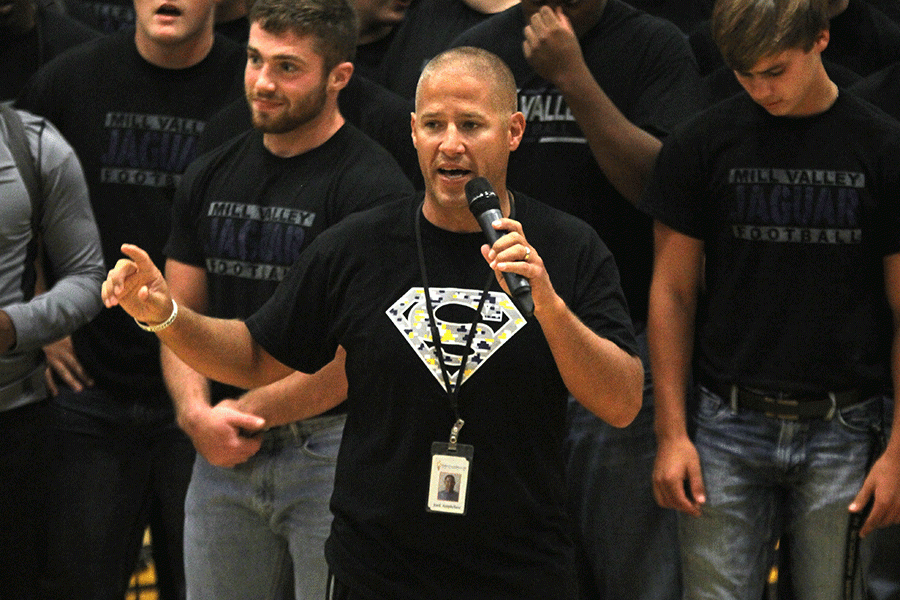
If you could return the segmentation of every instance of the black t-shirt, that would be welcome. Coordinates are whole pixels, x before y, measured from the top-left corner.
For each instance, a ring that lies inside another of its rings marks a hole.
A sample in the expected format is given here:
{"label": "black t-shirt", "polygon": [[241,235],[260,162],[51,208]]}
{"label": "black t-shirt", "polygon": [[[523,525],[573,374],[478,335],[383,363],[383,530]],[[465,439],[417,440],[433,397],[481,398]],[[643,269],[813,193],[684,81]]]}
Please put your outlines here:
{"label": "black t-shirt", "polygon": [[250,24],[247,16],[242,16],[228,21],[216,23],[215,28],[216,32],[242,45],[246,45],[248,41],[249,35]]}
{"label": "black t-shirt", "polygon": [[[158,67],[144,60],[137,52],[134,30],[111,35],[80,45],[45,65],[32,79],[20,95],[19,105],[52,121],[75,150],[84,170],[108,269],[122,256],[120,246],[127,241],[146,249],[157,266],[163,267],[162,249],[171,227],[171,201],[185,167],[195,158],[197,139],[210,115],[243,93],[244,51],[232,41],[218,36],[208,56],[192,67],[177,70]],[[147,400],[154,395],[167,404],[161,372],[157,337],[141,330],[123,310],[107,310],[73,335],[76,352],[83,365],[100,385]]]}
{"label": "black t-shirt", "polygon": [[900,120],[900,61],[861,80],[851,87],[851,91],[874,104],[895,118]]}
{"label": "black t-shirt", "polygon": [[405,98],[413,100],[421,71],[427,61],[446,49],[457,36],[490,16],[479,12],[470,7],[462,0],[418,0],[408,10],[403,22],[398,28],[390,44],[381,61],[378,81],[394,92]]}
{"label": "black t-shirt", "polygon": [[44,64],[69,48],[98,37],[100,34],[66,15],[47,9],[38,2],[35,27],[26,33],[15,35],[4,31],[0,37],[0,101],[14,99],[30,77]]}
{"label": "black t-shirt", "polygon": [[831,61],[848,67],[862,76],[866,76],[885,67],[900,58],[900,24],[864,0],[850,0],[845,11],[830,20],[830,43],[823,53],[823,57]]}
{"label": "black t-shirt", "polygon": [[629,4],[655,16],[667,19],[677,25],[683,32],[688,33],[697,25],[710,17],[711,9],[711,0],[627,0]]}
{"label": "black t-shirt", "polygon": [[745,93],[714,106],[665,140],[647,197],[647,208],[655,218],[683,234],[703,240],[705,249],[705,298],[696,325],[696,357],[701,379],[800,393],[889,388],[892,326],[884,289],[883,257],[900,251],[900,204],[897,199],[900,176],[900,123],[844,90],[824,114],[803,118],[772,117]]}
{"label": "black t-shirt", "polygon": [[[171,234],[164,251],[168,257],[189,265],[205,268],[207,272],[209,315],[223,318],[246,318],[266,302],[299,254],[320,233],[349,214],[398,198],[409,196],[414,190],[392,157],[381,147],[350,124],[346,124],[321,146],[297,156],[286,158],[275,156],[265,149],[260,132],[252,131],[211,153],[203,155],[190,166],[174,200]],[[234,388],[213,384],[214,400],[235,396]]]}
{"label": "black t-shirt", "polygon": [[[567,392],[537,320],[525,321],[502,291],[481,254],[482,233],[458,234],[437,228],[421,217],[421,235],[430,293],[451,378],[455,382],[477,303],[488,279],[492,285],[467,362],[467,373],[458,395],[464,424],[458,441],[475,446],[465,517],[426,511],[432,442],[447,442],[454,419],[435,355],[423,293],[414,225],[420,200],[411,198],[350,216],[315,239],[267,304],[246,322],[255,340],[281,362],[308,373],[328,363],[339,343],[347,350],[348,416],[338,460],[332,506],[334,521],[325,554],[336,577],[366,598],[423,599],[448,598],[573,599],[572,547],[566,515],[563,452]],[[634,342],[613,259],[589,225],[517,193],[514,208],[529,241],[540,253],[557,293],[587,326],[635,354]]]}
{"label": "black t-shirt", "polygon": [[396,32],[397,28],[396,25],[387,35],[377,40],[363,44],[357,46],[354,60],[355,72],[372,80],[377,81],[383,58]]}
{"label": "black t-shirt", "polygon": [[896,22],[900,23],[900,3],[896,2],[896,0],[865,0],[870,4],[882,12]]}
{"label": "black t-shirt", "polygon": [[[618,264],[633,321],[645,322],[652,260],[652,236],[650,219],[616,191],[599,167],[561,93],[552,85],[536,75],[524,56],[522,45],[525,22],[521,6],[517,5],[472,28],[455,40],[453,46],[469,45],[484,48],[500,56],[511,67],[519,89],[519,108],[528,120],[521,146],[509,156],[508,185],[587,221],[594,227],[611,250]],[[617,0],[609,0],[599,23],[580,39],[582,53],[595,80],[629,121],[657,136],[663,136],[676,125],[699,110],[699,78],[694,61],[683,35],[673,24],[639,11]]]}
{"label": "black t-shirt", "polygon": [[135,26],[136,18],[133,0],[64,0],[67,13],[94,29],[105,34],[110,34],[129,29]]}

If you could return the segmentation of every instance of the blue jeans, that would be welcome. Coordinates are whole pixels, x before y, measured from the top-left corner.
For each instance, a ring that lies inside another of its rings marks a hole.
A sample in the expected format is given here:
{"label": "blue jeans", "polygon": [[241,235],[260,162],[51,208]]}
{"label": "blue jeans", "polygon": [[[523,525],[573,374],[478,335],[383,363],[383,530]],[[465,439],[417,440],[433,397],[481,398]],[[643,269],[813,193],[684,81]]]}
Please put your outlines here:
{"label": "blue jeans", "polygon": [[844,570],[849,521],[848,505],[862,486],[873,445],[873,429],[881,425],[881,396],[841,410],[829,421],[821,419],[799,421],[774,419],[753,411],[733,411],[728,402],[701,386],[697,410],[695,442],[700,458],[707,499],[699,518],[678,514],[686,600],[760,600],[776,542],[783,530],[789,534],[793,590],[795,600],[840,600],[843,596]]}
{"label": "blue jeans", "polygon": [[247,462],[232,468],[214,467],[198,455],[186,501],[185,546],[189,600],[237,600],[324,599],[327,571],[324,555],[324,542],[330,531],[331,517],[329,506],[333,486],[336,460],[345,420],[345,416],[324,416],[266,431],[261,450]]}
{"label": "blue jeans", "polygon": [[176,425],[170,399],[155,398],[156,408],[98,388],[89,388],[77,394],[67,390],[51,401],[52,421],[50,487],[48,502],[48,565],[41,579],[42,597],[63,600],[122,600],[135,567],[146,527],[150,527],[154,561],[161,600],[184,599],[184,573],[182,547],[185,496],[195,453],[190,441]]}
{"label": "blue jeans", "polygon": [[640,333],[637,338],[645,370],[643,406],[635,419],[627,428],[615,428],[604,422],[570,397],[568,412],[568,433],[566,442],[569,508],[573,524],[578,564],[580,597],[586,600],[678,600],[681,596],[681,588],[676,516],[674,510],[658,507],[652,494],[652,474],[656,451],[656,441],[653,426],[653,405],[652,386],[646,351],[646,333]]}

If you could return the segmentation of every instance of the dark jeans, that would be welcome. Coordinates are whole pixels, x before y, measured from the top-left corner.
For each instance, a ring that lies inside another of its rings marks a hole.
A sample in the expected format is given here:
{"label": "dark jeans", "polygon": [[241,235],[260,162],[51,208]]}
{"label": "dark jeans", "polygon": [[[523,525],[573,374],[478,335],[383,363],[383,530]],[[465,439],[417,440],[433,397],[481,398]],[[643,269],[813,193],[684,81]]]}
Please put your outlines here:
{"label": "dark jeans", "polygon": [[40,503],[43,496],[43,476],[46,472],[45,444],[48,439],[47,402],[40,402],[0,413],[0,530],[0,600],[33,600],[36,596],[36,586],[37,566],[44,543],[42,525],[44,520]]}
{"label": "dark jeans", "polygon": [[376,599],[361,595],[358,591],[352,589],[335,578],[333,574],[329,572],[328,577],[328,588],[326,592],[325,600],[389,600],[387,599]]}
{"label": "dark jeans", "polygon": [[627,428],[617,428],[607,424],[570,397],[567,420],[568,432],[566,442],[569,502],[578,564],[580,596],[581,600],[679,600],[681,596],[681,575],[675,510],[661,508],[653,498],[652,475],[656,451],[656,441],[653,425],[653,399],[645,332],[638,332],[637,339],[645,369],[644,405],[635,419]]}
{"label": "dark jeans", "polygon": [[195,454],[191,441],[177,428],[168,399],[157,408],[151,408],[98,389],[90,389],[80,393],[65,392],[51,402],[51,417],[54,432],[51,445],[50,493],[48,500],[48,565],[41,582],[43,598],[65,600],[122,600],[135,567],[146,527],[150,525],[154,563],[161,600],[177,600],[184,597],[183,535],[185,497]]}
{"label": "dark jeans", "polygon": [[873,535],[874,543],[872,562],[868,575],[868,599],[873,600],[900,600],[900,524],[876,531]]}

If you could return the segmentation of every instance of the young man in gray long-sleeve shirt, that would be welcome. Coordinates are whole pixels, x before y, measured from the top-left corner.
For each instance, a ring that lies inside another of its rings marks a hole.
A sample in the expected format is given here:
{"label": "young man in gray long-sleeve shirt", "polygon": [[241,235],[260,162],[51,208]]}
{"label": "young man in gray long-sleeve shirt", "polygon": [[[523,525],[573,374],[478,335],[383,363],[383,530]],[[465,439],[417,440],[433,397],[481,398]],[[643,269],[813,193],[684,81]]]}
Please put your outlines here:
{"label": "young man in gray long-sleeve shirt", "polygon": [[[33,598],[40,505],[40,475],[46,472],[41,444],[47,437],[45,414],[47,391],[43,375],[45,368],[41,346],[65,336],[95,316],[102,307],[99,292],[104,273],[100,243],[81,166],[71,147],[53,126],[31,114],[20,110],[30,157],[34,162],[40,197],[33,200],[14,159],[9,124],[0,116],[0,227],[0,440],[0,475],[4,483],[0,490],[0,597]],[[46,293],[35,297],[35,239],[39,233],[56,282]]]}

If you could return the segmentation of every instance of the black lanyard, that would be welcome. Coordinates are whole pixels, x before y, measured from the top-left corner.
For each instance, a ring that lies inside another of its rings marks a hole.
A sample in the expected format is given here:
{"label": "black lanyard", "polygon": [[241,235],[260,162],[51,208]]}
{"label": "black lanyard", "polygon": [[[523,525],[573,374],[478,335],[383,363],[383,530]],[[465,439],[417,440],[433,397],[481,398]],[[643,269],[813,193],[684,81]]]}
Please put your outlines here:
{"label": "black lanyard", "polygon": [[415,224],[415,233],[421,274],[427,311],[430,323],[432,339],[450,404],[456,420],[451,432],[450,440],[451,448],[455,448],[459,432],[464,424],[459,411],[459,390],[462,384],[466,365],[477,325],[482,315],[482,311],[490,288],[495,277],[492,269],[482,291],[476,313],[466,338],[465,349],[461,359],[456,385],[452,386],[450,380],[450,376],[446,366],[439,333],[434,315],[434,309],[430,296],[421,231],[421,217],[424,205],[424,200],[420,204],[416,213]]}

